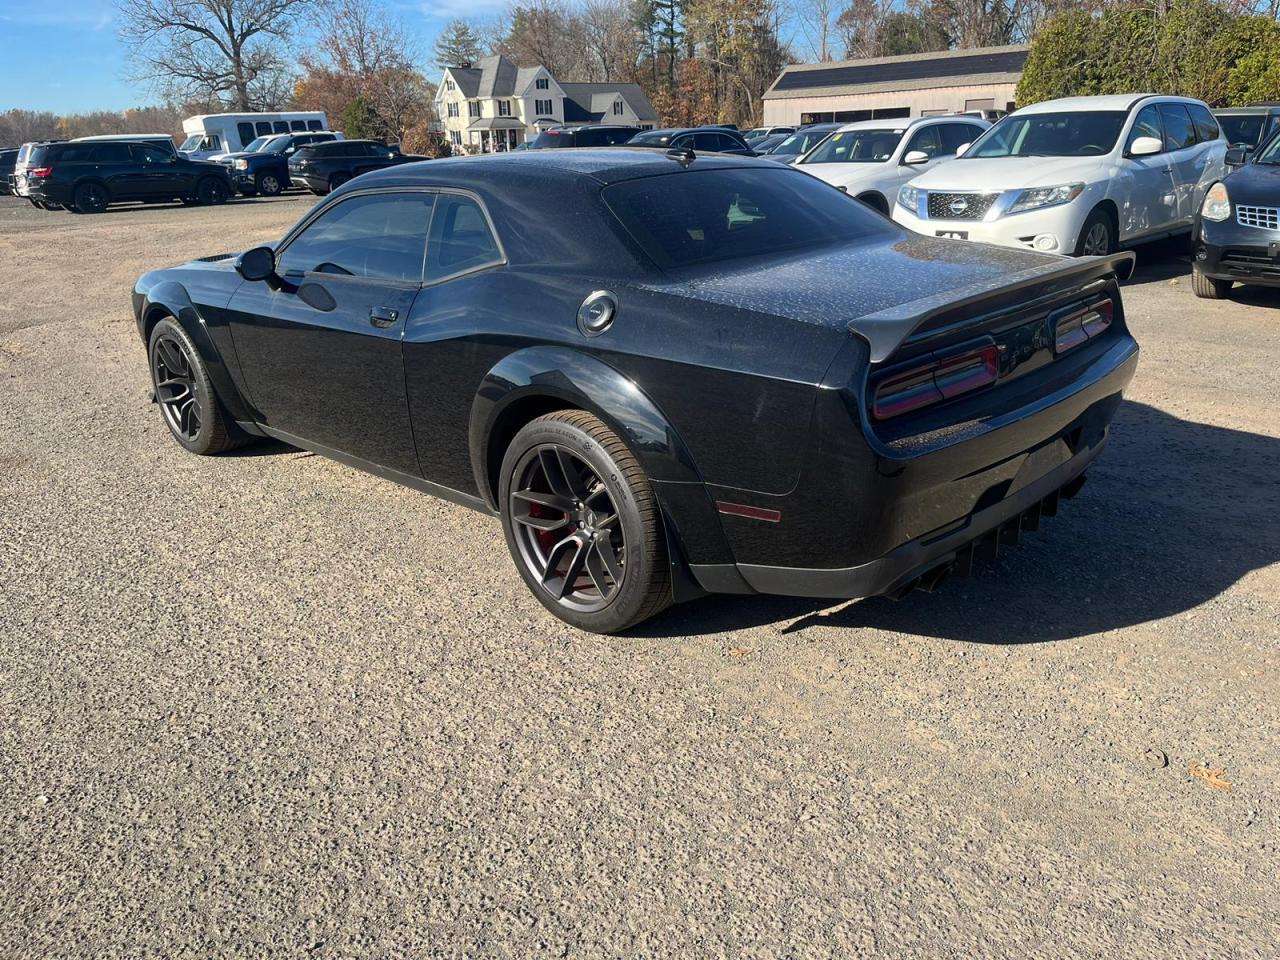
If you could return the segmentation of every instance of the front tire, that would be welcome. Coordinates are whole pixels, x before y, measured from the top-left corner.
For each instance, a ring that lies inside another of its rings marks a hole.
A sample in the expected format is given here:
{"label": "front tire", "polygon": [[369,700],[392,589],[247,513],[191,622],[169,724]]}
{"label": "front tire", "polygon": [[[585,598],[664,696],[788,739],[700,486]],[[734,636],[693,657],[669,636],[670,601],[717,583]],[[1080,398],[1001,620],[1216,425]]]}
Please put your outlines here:
{"label": "front tire", "polygon": [[163,421],[175,440],[188,451],[200,455],[213,455],[242,445],[250,439],[224,415],[200,354],[185,331],[171,319],[165,318],[157,323],[150,336],[148,350],[153,386]]}
{"label": "front tire", "polygon": [[548,610],[574,627],[602,634],[621,632],[661,612],[671,601],[670,570],[658,506],[647,476],[627,446],[601,421],[585,411],[569,410],[538,418],[520,430],[510,444],[502,462],[499,496],[504,533],[510,553],[526,585]]}
{"label": "front tire", "polygon": [[1192,271],[1192,288],[1196,297],[1205,299],[1218,300],[1226,299],[1233,286],[1233,281],[1225,279],[1218,279],[1209,277],[1204,274],[1193,264]]}
{"label": "front tire", "polygon": [[262,196],[271,197],[279,195],[283,189],[279,179],[275,174],[269,173],[258,174],[255,180],[255,185],[257,194]]}
{"label": "front tire", "polygon": [[1114,253],[1116,249],[1116,232],[1111,216],[1103,209],[1096,209],[1088,217],[1080,231],[1075,250],[1075,256],[1101,256]]}
{"label": "front tire", "polygon": [[198,201],[201,205],[220,205],[227,201],[229,192],[226,186],[220,180],[211,177],[202,180],[198,183],[196,196]]}

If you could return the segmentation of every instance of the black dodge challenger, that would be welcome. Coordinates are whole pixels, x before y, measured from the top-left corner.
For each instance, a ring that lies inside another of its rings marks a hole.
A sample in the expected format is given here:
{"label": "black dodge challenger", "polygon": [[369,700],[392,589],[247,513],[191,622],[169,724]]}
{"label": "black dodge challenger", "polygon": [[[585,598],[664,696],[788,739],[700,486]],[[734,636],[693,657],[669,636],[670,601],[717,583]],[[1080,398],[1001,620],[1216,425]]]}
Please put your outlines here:
{"label": "black dodge challenger", "polygon": [[1036,526],[1080,487],[1136,366],[1138,348],[1125,326],[1117,282],[1132,255],[1077,260],[916,236],[798,169],[751,159],[619,148],[529,152],[401,166],[359,177],[316,206],[277,244],[148,273],[137,281],[132,300],[164,423],[187,451],[209,455],[267,435],[500,517],[516,568],[538,600],[566,622],[600,633],[624,630],[675,602],[712,592],[854,598],[927,588]]}

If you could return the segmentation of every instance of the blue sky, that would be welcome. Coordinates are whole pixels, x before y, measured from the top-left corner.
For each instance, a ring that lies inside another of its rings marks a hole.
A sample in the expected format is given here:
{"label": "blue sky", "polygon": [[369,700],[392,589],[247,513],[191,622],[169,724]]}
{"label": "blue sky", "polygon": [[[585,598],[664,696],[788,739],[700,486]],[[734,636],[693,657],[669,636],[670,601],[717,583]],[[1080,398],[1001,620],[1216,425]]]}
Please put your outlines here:
{"label": "blue sky", "polygon": [[[118,41],[113,0],[0,0],[0,111],[15,107],[66,113],[100,109],[115,110],[156,102],[156,97],[144,86],[127,81],[128,66],[122,44]],[[497,12],[506,5],[506,0],[427,0],[418,4],[407,0],[388,0],[387,5],[415,35],[425,57],[429,58],[431,44],[443,23],[454,16],[481,17]],[[430,76],[435,68],[421,63]]]}

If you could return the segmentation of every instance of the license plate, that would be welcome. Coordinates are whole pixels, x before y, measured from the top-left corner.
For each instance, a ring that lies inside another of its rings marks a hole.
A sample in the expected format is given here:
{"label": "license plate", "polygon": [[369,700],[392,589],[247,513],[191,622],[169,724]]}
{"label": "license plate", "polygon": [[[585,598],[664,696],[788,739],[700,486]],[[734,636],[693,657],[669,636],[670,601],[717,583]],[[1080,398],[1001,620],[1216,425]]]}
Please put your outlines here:
{"label": "license plate", "polygon": [[968,240],[968,232],[960,230],[940,230],[935,232],[937,237],[951,239],[964,240]]}

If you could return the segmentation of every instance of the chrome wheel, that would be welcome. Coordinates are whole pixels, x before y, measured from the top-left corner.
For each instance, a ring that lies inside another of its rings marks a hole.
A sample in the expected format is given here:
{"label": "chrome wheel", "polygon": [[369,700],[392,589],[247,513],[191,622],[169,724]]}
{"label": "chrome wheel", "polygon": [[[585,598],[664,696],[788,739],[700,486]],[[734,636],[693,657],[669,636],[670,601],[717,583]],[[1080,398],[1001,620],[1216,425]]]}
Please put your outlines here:
{"label": "chrome wheel", "polygon": [[196,440],[201,428],[203,412],[197,393],[193,366],[182,344],[172,335],[165,334],[157,338],[153,344],[151,363],[157,401],[161,406],[166,422],[175,434],[191,442]]}
{"label": "chrome wheel", "polygon": [[575,611],[587,613],[601,610],[613,600],[625,580],[625,539],[619,515],[606,486],[591,466],[568,447],[546,442],[527,451],[515,468],[508,505],[520,558],[537,583],[558,604]]}
{"label": "chrome wheel", "polygon": [[263,174],[258,181],[258,189],[261,194],[267,196],[275,196],[281,192],[281,188],[280,183],[276,176],[269,174]]}
{"label": "chrome wheel", "polygon": [[1086,233],[1082,247],[1082,254],[1088,256],[1098,256],[1105,255],[1110,252],[1110,229],[1107,223],[1100,220],[1094,222]]}

